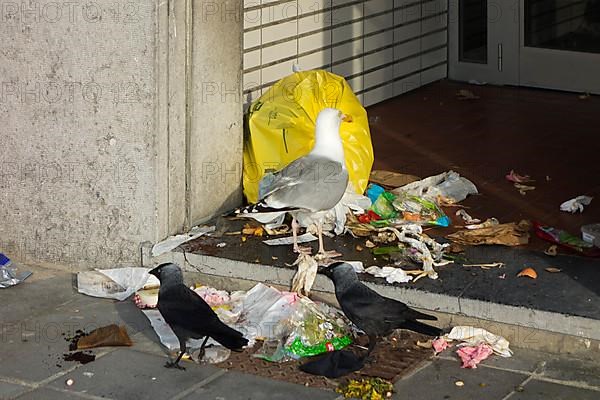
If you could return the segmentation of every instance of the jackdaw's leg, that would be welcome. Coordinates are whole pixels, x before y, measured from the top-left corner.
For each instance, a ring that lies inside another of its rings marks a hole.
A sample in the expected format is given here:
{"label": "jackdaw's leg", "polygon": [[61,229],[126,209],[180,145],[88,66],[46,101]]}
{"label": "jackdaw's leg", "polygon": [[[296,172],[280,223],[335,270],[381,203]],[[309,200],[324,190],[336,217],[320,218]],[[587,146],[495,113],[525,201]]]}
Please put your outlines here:
{"label": "jackdaw's leg", "polygon": [[205,346],[209,337],[210,336],[206,335],[204,340],[202,344],[199,352],[198,361],[199,362],[202,360],[205,354]]}
{"label": "jackdaw's leg", "polygon": [[177,358],[174,362],[167,361],[165,365],[166,368],[176,368],[181,370],[185,370],[185,367],[179,365],[179,361],[180,361],[183,355],[187,350],[185,340],[179,339],[180,345],[180,353]]}

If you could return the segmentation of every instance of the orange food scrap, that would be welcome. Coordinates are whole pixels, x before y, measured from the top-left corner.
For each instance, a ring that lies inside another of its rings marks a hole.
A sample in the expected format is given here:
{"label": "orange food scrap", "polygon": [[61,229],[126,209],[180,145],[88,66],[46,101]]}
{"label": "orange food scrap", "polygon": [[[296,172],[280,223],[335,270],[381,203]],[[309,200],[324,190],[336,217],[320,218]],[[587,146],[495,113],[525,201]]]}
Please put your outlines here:
{"label": "orange food scrap", "polygon": [[524,269],[517,274],[518,277],[528,277],[533,279],[537,279],[537,272],[532,268],[528,267]]}

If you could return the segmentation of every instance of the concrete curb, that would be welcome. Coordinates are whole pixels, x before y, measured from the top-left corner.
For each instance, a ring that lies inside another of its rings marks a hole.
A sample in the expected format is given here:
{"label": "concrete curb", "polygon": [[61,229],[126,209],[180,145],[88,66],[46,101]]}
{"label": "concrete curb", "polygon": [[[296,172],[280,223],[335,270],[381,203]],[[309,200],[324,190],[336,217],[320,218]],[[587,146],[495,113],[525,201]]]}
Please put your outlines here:
{"label": "concrete curb", "polygon": [[[517,346],[557,352],[600,352],[600,321],[587,318],[494,303],[427,292],[399,286],[391,286],[365,282],[369,286],[384,296],[397,299],[413,307],[437,313],[443,326],[456,325],[476,321],[478,325],[490,331],[504,336]],[[175,250],[150,261],[154,264],[161,262],[174,262],[183,267],[186,272],[195,272],[215,279],[220,278],[231,281],[252,281],[288,288],[295,272],[290,269],[227,259],[213,256],[185,253],[180,250]],[[317,296],[324,296],[329,300],[334,299],[332,283],[326,277],[318,275],[313,288]],[[239,289],[239,284],[233,284],[231,289]],[[563,335],[571,337],[566,340]]]}

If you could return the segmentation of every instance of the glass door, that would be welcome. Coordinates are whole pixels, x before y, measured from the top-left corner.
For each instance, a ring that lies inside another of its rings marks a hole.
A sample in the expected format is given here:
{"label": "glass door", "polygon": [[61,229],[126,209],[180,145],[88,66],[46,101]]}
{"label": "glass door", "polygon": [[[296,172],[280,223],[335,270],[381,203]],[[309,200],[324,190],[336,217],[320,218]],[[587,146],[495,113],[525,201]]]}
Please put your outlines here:
{"label": "glass door", "polygon": [[600,93],[600,0],[521,0],[521,13],[523,17],[521,22],[520,83],[522,85],[591,93]]}
{"label": "glass door", "polygon": [[454,80],[473,81],[484,83],[519,85],[519,0],[449,0],[449,77]]}

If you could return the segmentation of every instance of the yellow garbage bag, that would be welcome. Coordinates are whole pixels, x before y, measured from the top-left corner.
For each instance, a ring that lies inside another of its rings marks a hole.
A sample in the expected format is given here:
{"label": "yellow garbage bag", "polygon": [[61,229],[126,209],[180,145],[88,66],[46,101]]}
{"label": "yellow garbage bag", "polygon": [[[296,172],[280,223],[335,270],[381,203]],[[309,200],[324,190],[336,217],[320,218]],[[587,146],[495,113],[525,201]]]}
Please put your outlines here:
{"label": "yellow garbage bag", "polygon": [[266,173],[280,170],[296,159],[309,153],[314,144],[315,122],[320,111],[325,108],[336,108],[352,117],[352,122],[342,122],[340,130],[349,178],[355,191],[361,194],[365,191],[374,159],[369,127],[367,113],[344,78],[323,70],[300,71],[284,78],[275,84],[257,100],[252,103],[246,116],[243,162],[243,180],[244,194],[250,203],[258,202],[259,182]]}

